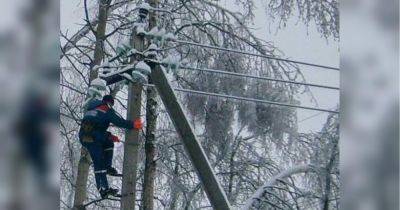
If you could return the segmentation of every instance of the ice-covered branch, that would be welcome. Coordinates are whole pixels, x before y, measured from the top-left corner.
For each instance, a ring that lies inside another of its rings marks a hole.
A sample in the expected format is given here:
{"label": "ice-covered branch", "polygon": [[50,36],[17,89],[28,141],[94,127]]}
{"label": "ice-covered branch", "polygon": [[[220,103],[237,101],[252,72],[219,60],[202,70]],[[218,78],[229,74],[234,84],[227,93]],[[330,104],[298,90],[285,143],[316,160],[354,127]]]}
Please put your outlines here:
{"label": "ice-covered branch", "polygon": [[252,207],[254,201],[259,200],[260,200],[264,193],[268,188],[273,186],[280,180],[296,174],[308,172],[314,170],[314,167],[310,165],[300,165],[281,172],[275,176],[270,179],[269,181],[259,188],[258,189],[246,202],[243,208],[241,209],[248,210]]}

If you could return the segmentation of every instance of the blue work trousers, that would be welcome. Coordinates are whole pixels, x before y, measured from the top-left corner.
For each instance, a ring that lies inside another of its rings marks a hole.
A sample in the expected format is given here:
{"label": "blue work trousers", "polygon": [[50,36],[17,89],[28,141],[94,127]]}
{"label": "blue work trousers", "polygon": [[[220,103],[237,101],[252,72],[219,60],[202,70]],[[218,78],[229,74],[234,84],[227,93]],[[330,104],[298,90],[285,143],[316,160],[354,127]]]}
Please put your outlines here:
{"label": "blue work trousers", "polygon": [[85,135],[82,133],[79,135],[82,146],[86,148],[90,155],[93,162],[96,184],[98,189],[105,189],[109,188],[107,177],[107,169],[112,168],[112,163],[114,144],[109,138],[109,135],[106,131],[105,133],[101,132],[93,132],[92,135]]}

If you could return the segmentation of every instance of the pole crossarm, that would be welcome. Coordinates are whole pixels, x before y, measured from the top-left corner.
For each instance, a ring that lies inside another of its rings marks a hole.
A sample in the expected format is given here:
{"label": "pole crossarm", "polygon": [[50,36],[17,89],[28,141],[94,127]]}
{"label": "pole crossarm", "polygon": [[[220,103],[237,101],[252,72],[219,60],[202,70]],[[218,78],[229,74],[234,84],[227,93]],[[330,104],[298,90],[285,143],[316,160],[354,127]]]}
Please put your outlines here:
{"label": "pole crossarm", "polygon": [[153,70],[151,76],[165,107],[176,129],[179,134],[193,165],[196,170],[200,180],[212,206],[217,210],[228,210],[232,209],[224,191],[217,179],[208,159],[189,122],[178,99],[165,74],[161,67],[156,63],[149,63]]}

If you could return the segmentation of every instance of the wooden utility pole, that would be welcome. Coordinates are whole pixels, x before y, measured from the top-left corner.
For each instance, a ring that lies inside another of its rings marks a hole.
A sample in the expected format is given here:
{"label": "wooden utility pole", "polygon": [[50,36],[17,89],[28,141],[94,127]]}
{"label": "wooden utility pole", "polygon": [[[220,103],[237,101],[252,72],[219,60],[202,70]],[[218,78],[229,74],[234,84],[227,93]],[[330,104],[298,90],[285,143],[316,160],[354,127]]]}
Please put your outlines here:
{"label": "wooden utility pole", "polygon": [[[155,142],[155,132],[157,125],[157,99],[156,101],[157,93],[155,87],[147,86],[146,112],[146,127],[145,150],[145,163],[144,180],[142,190],[142,210],[154,210],[154,183],[156,172],[156,166],[155,157],[156,153]],[[149,28],[151,29],[157,26],[157,17],[156,12],[152,11],[149,16]],[[157,8],[158,6],[158,0],[149,0],[150,7]],[[149,84],[153,84],[153,79],[149,75]]]}
{"label": "wooden utility pole", "polygon": [[[135,210],[136,192],[137,166],[139,157],[139,150],[140,144],[139,137],[140,131],[133,129],[126,132],[124,148],[123,172],[122,185],[121,196],[122,194],[121,203],[121,210]],[[142,93],[143,87],[140,83],[130,83],[128,93],[128,102],[127,119],[132,120],[140,118],[141,114]],[[130,42],[134,49],[141,52],[145,49],[144,40],[144,36],[136,36],[136,27],[131,36]],[[132,63],[136,60],[133,55],[130,62]]]}
{"label": "wooden utility pole", "polygon": [[181,138],[186,150],[203,185],[205,191],[213,208],[217,210],[227,210],[231,209],[229,202],[213,171],[206,155],[195,135],[193,129],[189,123],[188,119],[183,110],[164,72],[158,64],[150,63],[152,70],[151,76],[165,107],[169,114],[175,127]]}
{"label": "wooden utility pole", "polygon": [[[99,3],[99,9],[98,24],[95,33],[96,40],[94,53],[94,57],[93,61],[90,66],[90,76],[89,80],[90,82],[96,78],[97,78],[98,74],[97,70],[95,71],[92,70],[95,65],[99,65],[103,59],[104,53],[104,49],[103,47],[105,36],[107,22],[109,3],[110,5],[110,0],[100,0]],[[87,191],[87,182],[89,170],[90,162],[91,164],[91,159],[89,154],[86,149],[82,147],[81,152],[80,159],[78,163],[78,169],[76,182],[76,186],[74,198],[74,209],[83,209],[83,203],[86,199]]]}

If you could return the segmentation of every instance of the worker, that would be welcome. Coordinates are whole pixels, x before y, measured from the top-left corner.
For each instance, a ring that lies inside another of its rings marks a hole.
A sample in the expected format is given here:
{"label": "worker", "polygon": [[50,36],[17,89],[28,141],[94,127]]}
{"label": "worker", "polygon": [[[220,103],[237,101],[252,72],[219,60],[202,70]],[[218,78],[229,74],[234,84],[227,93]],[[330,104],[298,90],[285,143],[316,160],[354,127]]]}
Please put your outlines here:
{"label": "worker", "polygon": [[110,95],[105,95],[102,100],[94,99],[89,102],[81,124],[81,127],[79,131],[79,138],[82,145],[84,147],[88,150],[93,162],[96,185],[102,198],[107,198],[109,195],[116,196],[119,190],[111,188],[108,184],[107,175],[111,175],[114,176],[119,174],[116,169],[112,167],[112,163],[114,142],[119,142],[119,138],[107,131],[107,130],[111,123],[119,128],[142,130],[142,123],[140,119],[136,119],[135,121],[126,120],[119,116],[112,107],[114,104],[114,98]]}

